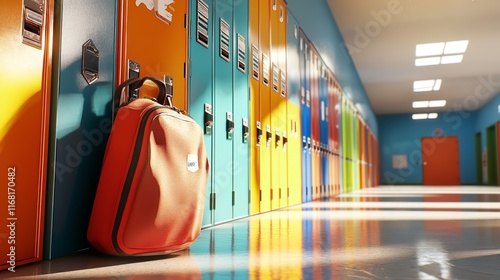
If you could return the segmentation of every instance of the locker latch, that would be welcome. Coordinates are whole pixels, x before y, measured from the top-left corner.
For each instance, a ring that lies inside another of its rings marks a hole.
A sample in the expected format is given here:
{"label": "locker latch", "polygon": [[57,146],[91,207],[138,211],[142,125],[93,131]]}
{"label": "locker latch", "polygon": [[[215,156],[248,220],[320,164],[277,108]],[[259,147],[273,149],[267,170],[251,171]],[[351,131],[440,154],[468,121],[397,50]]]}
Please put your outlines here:
{"label": "locker latch", "polygon": [[242,120],[242,142],[247,144],[249,135],[249,130],[248,119],[244,118]]}
{"label": "locker latch", "polygon": [[166,86],[166,101],[168,106],[173,106],[172,97],[173,99],[173,79],[171,76],[165,75],[164,76],[164,82]]}
{"label": "locker latch", "polygon": [[280,132],[278,128],[276,128],[275,131],[275,150],[278,150],[280,146],[281,137]]}
{"label": "locker latch", "polygon": [[260,146],[261,145],[262,131],[261,125],[260,121],[257,121],[256,123],[257,133],[256,146]]}
{"label": "locker latch", "polygon": [[228,140],[232,140],[233,138],[234,125],[233,116],[231,112],[226,112],[226,137]]}
{"label": "locker latch", "polygon": [[309,151],[310,153],[311,151],[311,140],[308,136],[307,139],[307,147]]}
{"label": "locker latch", "polygon": [[82,47],[82,68],[81,70],[83,76],[89,85],[99,78],[99,51],[92,40],[90,39],[84,43]]}
{"label": "locker latch", "polygon": [[303,136],[302,140],[303,144],[303,148],[304,152],[306,151],[307,147],[307,143],[306,136]]}
{"label": "locker latch", "polygon": [[271,147],[272,136],[271,129],[270,125],[267,125],[266,128],[266,147],[269,148]]}
{"label": "locker latch", "polygon": [[210,104],[206,104],[205,102],[204,107],[204,123],[205,135],[212,135],[213,120],[212,107]]}
{"label": "locker latch", "polygon": [[[129,59],[128,62],[128,79],[139,78],[140,76],[140,64],[134,61]],[[133,100],[138,98],[139,92],[139,90],[137,89],[129,89],[129,100]]]}

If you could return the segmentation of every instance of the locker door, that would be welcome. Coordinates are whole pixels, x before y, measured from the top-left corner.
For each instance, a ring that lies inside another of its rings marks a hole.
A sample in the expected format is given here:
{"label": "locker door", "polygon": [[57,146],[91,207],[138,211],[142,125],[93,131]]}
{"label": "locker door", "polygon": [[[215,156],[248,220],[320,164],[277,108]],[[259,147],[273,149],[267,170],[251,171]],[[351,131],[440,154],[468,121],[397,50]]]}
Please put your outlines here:
{"label": "locker door", "polygon": [[179,108],[187,108],[187,99],[186,88],[187,82],[185,70],[187,66],[187,29],[186,22],[188,1],[143,0],[121,0],[119,7],[119,19],[118,36],[119,40],[118,53],[117,84],[121,83],[130,77],[139,76],[152,76],[162,79],[172,79],[174,89],[173,104]]}
{"label": "locker door", "polygon": [[270,32],[269,28],[270,18],[270,0],[259,0],[259,40],[261,56],[261,77],[262,75],[260,86],[260,110],[261,126],[263,133],[263,137],[260,156],[260,181],[261,197],[260,212],[265,212],[271,210],[271,151],[273,136],[273,132],[271,128],[271,110],[270,106],[271,90],[271,79],[270,40]]}
{"label": "locker door", "polygon": [[[54,46],[55,52],[53,68],[52,101],[51,114],[50,160],[47,191],[47,214],[45,236],[44,258],[51,259],[71,254],[88,247],[86,232],[99,179],[102,161],[112,123],[111,106],[115,83],[116,51],[116,30],[117,1],[107,1],[91,0],[87,1],[67,0],[63,2],[57,1],[55,5]],[[88,14],[93,14],[97,20],[88,20]]]}
{"label": "locker door", "polygon": [[234,193],[233,218],[238,218],[248,216],[249,212],[249,144],[250,140],[249,129],[249,82],[248,69],[250,69],[248,56],[249,52],[248,43],[248,28],[249,5],[247,0],[234,4],[233,19],[233,35],[235,39],[233,49],[233,90],[234,94],[233,103],[233,114],[235,125],[233,145],[234,152],[233,167],[233,189]]}
{"label": "locker door", "polygon": [[212,13],[213,5],[211,0],[190,0],[190,23],[189,70],[188,68],[189,76],[188,90],[189,102],[189,114],[204,130],[204,138],[205,146],[209,160],[210,167],[202,226],[206,226],[214,223],[211,218],[213,185],[212,183],[213,179],[213,147],[213,105],[212,58],[213,46]]}
{"label": "locker door", "polygon": [[214,222],[217,223],[232,219],[232,188],[233,152],[232,148],[234,133],[234,120],[232,108],[233,97],[232,72],[232,61],[231,54],[233,44],[232,27],[232,5],[225,0],[214,0],[213,18],[214,20],[214,48],[213,52],[214,70],[214,132],[213,169],[215,204]]}
{"label": "locker door", "polygon": [[261,124],[260,111],[260,90],[261,68],[259,42],[259,1],[249,1],[249,37],[250,57],[251,59],[249,75],[250,99],[249,98],[250,108],[250,180],[250,214],[260,213],[260,202],[261,198],[260,183],[260,157],[262,142],[263,141],[262,137],[263,133]]}
{"label": "locker door", "polygon": [[342,158],[341,156],[342,162],[342,187],[343,193],[348,193],[348,186],[350,182],[348,174],[349,167],[348,156],[348,144],[349,146],[348,139],[348,126],[348,122],[347,118],[348,114],[347,110],[346,99],[342,97],[341,108],[341,121],[342,123],[341,128],[341,132]]}
{"label": "locker door", "polygon": [[281,96],[280,93],[280,88],[279,49],[279,15],[278,0],[270,0],[270,32],[271,36],[270,49],[271,73],[271,78],[270,82],[271,86],[270,99],[271,104],[270,111],[271,123],[272,141],[270,149],[271,157],[271,209],[276,209],[280,207],[280,187],[281,153],[282,145],[280,119],[281,118],[280,109]]}
{"label": "locker door", "polygon": [[321,165],[320,195],[321,197],[328,196],[328,170],[329,166],[328,161],[328,155],[327,151],[328,143],[328,97],[328,70],[322,62],[320,81],[320,147]]}
{"label": "locker door", "polygon": [[287,50],[286,54],[288,75],[287,76],[287,134],[288,138],[287,151],[288,173],[289,205],[294,205],[302,203],[302,180],[303,176],[302,163],[302,147],[300,106],[301,106],[300,90],[301,82],[300,75],[297,75],[297,68],[300,74],[300,62],[301,56],[299,40],[299,31],[298,22],[292,14],[288,12],[287,17]]}
{"label": "locker door", "polygon": [[[42,1],[3,1],[0,13],[0,32],[2,39],[0,46],[0,72],[2,79],[0,86],[0,94],[2,101],[0,107],[0,154],[4,188],[0,195],[2,206],[6,207],[0,211],[0,218],[4,224],[0,229],[0,270],[8,269],[15,272],[15,267],[40,260],[42,256],[42,246],[47,160],[47,149],[50,96],[51,60],[52,50],[47,46],[52,38],[52,25],[53,1],[48,0]],[[29,16],[39,18],[39,22],[22,20]],[[9,240],[15,240],[16,244],[12,244]]]}
{"label": "locker door", "polygon": [[287,53],[287,28],[286,30],[287,14],[286,3],[282,0],[278,0],[279,5],[278,7],[279,19],[278,34],[279,38],[278,43],[279,61],[278,65],[279,71],[279,94],[280,98],[279,107],[279,125],[281,133],[281,149],[279,150],[280,164],[279,176],[280,188],[279,194],[280,200],[279,207],[285,207],[289,205],[288,163],[287,160],[287,155],[289,147],[289,134],[287,130],[287,114],[288,106],[287,97],[288,93],[287,84]]}
{"label": "locker door", "polygon": [[320,162],[319,147],[320,143],[319,134],[320,121],[319,100],[319,59],[318,54],[315,49],[312,46],[311,49],[310,70],[311,68],[310,76],[311,84],[310,88],[311,96],[311,131],[312,153],[312,200],[319,198],[320,173],[321,171]]}
{"label": "locker door", "polygon": [[301,99],[301,114],[302,136],[302,171],[303,169],[302,186],[303,190],[302,197],[303,202],[312,201],[312,189],[311,146],[311,95],[309,85],[310,87],[310,78],[309,73],[310,69],[309,60],[310,62],[309,47],[309,43],[301,30],[300,35],[300,49],[301,53],[300,58],[300,73],[301,85],[300,89]]}

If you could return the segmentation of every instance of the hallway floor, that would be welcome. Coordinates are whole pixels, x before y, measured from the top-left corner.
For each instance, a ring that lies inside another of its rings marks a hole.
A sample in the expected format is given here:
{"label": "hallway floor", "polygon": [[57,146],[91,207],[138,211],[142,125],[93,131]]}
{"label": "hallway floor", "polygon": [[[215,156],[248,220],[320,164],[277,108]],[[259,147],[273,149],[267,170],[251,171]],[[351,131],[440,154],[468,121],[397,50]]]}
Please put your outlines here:
{"label": "hallway floor", "polygon": [[88,250],[69,257],[17,267],[15,273],[6,271],[0,272],[0,278],[27,279],[362,279],[500,279],[500,187],[454,187],[384,186],[341,195],[326,200],[307,203],[257,215],[204,229],[198,239],[189,249],[168,256],[140,258],[120,258],[104,256]]}

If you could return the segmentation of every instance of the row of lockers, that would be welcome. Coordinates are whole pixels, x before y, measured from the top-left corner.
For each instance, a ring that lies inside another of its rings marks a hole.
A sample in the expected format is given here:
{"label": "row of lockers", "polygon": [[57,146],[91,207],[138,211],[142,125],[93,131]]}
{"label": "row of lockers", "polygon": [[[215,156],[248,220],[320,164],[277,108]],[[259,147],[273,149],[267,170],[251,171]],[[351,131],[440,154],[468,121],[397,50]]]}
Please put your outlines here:
{"label": "row of lockers", "polygon": [[206,226],[377,184],[377,142],[316,50],[282,0],[237,1],[207,0],[173,1],[149,0],[136,1],[16,0],[3,5],[1,21],[0,69],[4,82],[0,86],[2,98],[0,141],[1,166],[8,176],[8,191],[0,195],[9,211],[1,211],[0,220],[12,222],[14,227],[3,227],[0,232],[2,270],[13,265],[7,262],[14,260],[17,265],[38,260],[57,258],[87,248],[86,229],[100,173],[100,167],[111,125],[113,89],[128,78],[148,75],[161,78],[174,85],[174,105],[186,110],[205,130],[205,142],[211,165],[203,223]]}

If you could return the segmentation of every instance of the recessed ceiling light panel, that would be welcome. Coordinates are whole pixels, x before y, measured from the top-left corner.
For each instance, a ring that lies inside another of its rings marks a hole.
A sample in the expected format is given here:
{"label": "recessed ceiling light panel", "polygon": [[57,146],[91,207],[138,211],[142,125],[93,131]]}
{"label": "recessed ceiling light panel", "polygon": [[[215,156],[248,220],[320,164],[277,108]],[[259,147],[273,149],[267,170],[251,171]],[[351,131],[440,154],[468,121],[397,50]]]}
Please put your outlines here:
{"label": "recessed ceiling light panel", "polygon": [[468,40],[463,40],[459,41],[451,41],[446,43],[444,49],[444,53],[445,55],[452,54],[461,54],[465,53],[466,50],[469,42]]}
{"label": "recessed ceiling light panel", "polygon": [[444,50],[445,44],[444,42],[440,42],[438,43],[418,44],[416,47],[416,56],[419,57],[431,56],[442,55]]}
{"label": "recessed ceiling light panel", "polygon": [[419,120],[426,119],[428,118],[428,114],[413,114],[412,117],[413,120]]}
{"label": "recessed ceiling light panel", "polygon": [[444,107],[446,105],[447,101],[445,100],[432,100],[434,101],[429,101],[429,107],[434,107],[432,108],[439,107]]}
{"label": "recessed ceiling light panel", "polygon": [[414,81],[413,87],[413,91],[416,92],[436,91],[440,90],[441,85],[442,81],[441,79],[436,79],[438,80],[426,80]]}
{"label": "recessed ceiling light panel", "polygon": [[413,108],[428,108],[429,106],[429,101],[414,101],[412,105]]}
{"label": "recessed ceiling light panel", "polygon": [[463,59],[463,55],[446,55],[448,56],[443,56],[441,59],[441,64],[450,64],[461,63]]}
{"label": "recessed ceiling light panel", "polygon": [[435,56],[433,57],[417,58],[415,61],[415,66],[424,66],[439,65],[441,62],[441,57],[439,56]]}

